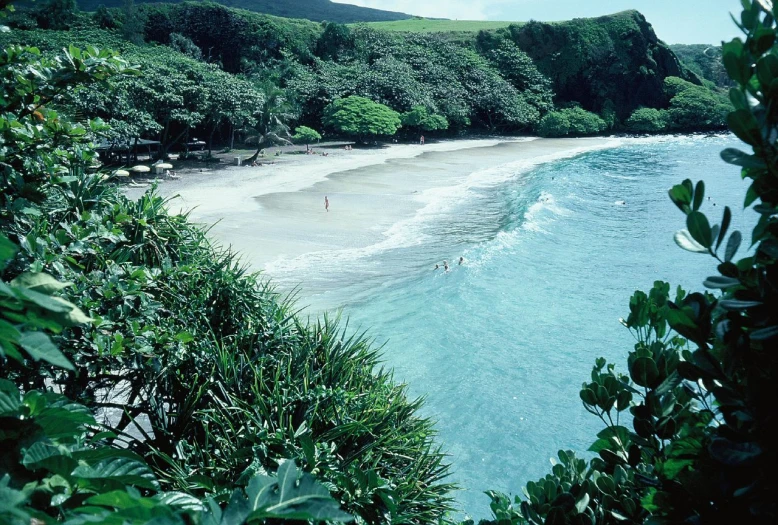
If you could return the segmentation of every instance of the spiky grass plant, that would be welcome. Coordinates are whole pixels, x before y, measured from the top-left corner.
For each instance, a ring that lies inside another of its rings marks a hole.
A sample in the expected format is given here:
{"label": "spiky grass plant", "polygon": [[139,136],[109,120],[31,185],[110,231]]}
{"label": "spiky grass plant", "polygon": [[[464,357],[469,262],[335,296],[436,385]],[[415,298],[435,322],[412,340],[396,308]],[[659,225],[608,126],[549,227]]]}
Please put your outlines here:
{"label": "spiky grass plant", "polygon": [[76,367],[76,372],[49,370],[42,365],[8,374],[24,389],[39,385],[41,376],[63,393],[100,411],[118,443],[148,457],[164,487],[227,499],[236,483],[243,483],[257,472],[277,470],[280,459],[292,458],[326,484],[346,510],[365,523],[429,523],[443,518],[451,508],[448,468],[435,442],[432,422],[418,415],[421,400],[408,400],[405,387],[394,382],[391,374],[380,367],[379,350],[364,334],[355,334],[338,319],[325,318],[309,324],[298,317],[293,300],[277,293],[270,284],[248,271],[234,252],[211,245],[203,229],[167,211],[167,202],[152,191],[133,203],[115,188],[97,185],[91,180],[77,181],[76,191],[60,191],[50,200],[48,219],[18,226],[24,250],[15,271],[36,266],[75,284],[67,295],[96,321],[90,326],[71,329],[60,336],[60,346]]}

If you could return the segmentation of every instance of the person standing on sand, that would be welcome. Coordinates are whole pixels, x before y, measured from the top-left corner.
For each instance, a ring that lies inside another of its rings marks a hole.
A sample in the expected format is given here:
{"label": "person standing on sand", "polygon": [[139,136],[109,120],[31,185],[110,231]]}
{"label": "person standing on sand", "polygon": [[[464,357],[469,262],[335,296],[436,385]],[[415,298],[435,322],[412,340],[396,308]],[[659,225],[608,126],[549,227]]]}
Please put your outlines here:
{"label": "person standing on sand", "polygon": [[328,198],[326,195],[324,200],[325,204],[325,209],[328,213],[329,209],[329,203]]}
{"label": "person standing on sand", "polygon": [[420,145],[422,145],[422,147],[425,143],[425,139],[423,135],[421,135],[420,138]]}

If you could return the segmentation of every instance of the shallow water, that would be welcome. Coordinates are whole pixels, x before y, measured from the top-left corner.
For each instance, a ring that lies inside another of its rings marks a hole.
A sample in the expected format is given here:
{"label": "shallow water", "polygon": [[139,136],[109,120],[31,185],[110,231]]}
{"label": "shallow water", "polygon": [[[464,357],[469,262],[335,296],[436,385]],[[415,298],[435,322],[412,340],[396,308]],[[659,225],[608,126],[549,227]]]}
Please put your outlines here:
{"label": "shallow water", "polygon": [[[393,176],[406,185],[415,178],[448,178],[453,183],[442,188],[433,184],[418,194],[419,208],[412,218],[393,225],[370,225],[377,241],[368,248],[321,252],[272,263],[266,272],[284,289],[298,287],[299,299],[311,314],[341,308],[352,324],[366,328],[384,347],[385,360],[414,396],[427,396],[424,414],[438,420],[439,438],[453,465],[452,479],[463,487],[457,499],[467,513],[477,518],[488,516],[488,498],[481,493],[489,489],[517,494],[525,483],[545,475],[558,448],[586,451],[601,425],[583,410],[577,393],[598,356],[606,357],[624,371],[625,357],[635,341],[617,320],[628,313],[628,299],[636,289],[648,290],[658,278],[698,291],[705,276],[716,272],[713,258],[681,251],[671,238],[683,225],[683,216],[667,198],[667,189],[685,178],[705,180],[709,190],[702,210],[716,223],[726,203],[733,209],[733,229],[752,221],[740,211],[747,184],[741,181],[737,169],[723,163],[717,153],[738,143],[733,137],[671,137],[621,140],[620,145],[533,167],[519,159],[515,144],[428,155],[332,176],[326,184],[337,184],[337,177],[370,176],[377,182],[374,206],[393,205],[380,197],[380,181]],[[452,265],[451,272],[433,271],[434,264],[446,258]],[[348,205],[348,198],[335,198],[331,210]],[[454,264],[463,255],[465,265]]]}

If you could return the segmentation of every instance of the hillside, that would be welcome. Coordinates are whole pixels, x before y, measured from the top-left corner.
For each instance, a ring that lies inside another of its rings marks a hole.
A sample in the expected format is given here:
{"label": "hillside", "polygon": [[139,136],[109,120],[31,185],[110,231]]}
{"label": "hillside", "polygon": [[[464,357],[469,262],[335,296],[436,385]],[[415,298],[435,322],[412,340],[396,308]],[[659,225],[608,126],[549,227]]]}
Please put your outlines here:
{"label": "hillside", "polygon": [[723,88],[729,88],[733,86],[733,82],[728,76],[722,60],[722,47],[702,44],[688,45],[677,44],[669,46],[685,66],[700,77],[713,83],[716,87]]}
{"label": "hillside", "polygon": [[515,22],[503,21],[471,20],[447,20],[423,18],[412,18],[402,20],[375,22],[371,22],[368,24],[371,28],[389,31],[423,33],[436,33],[451,32],[455,33],[470,32],[475,32],[483,30],[494,30],[506,28]]}
{"label": "hillside", "polygon": [[641,13],[632,10],[606,16],[555,23],[531,22],[520,26],[514,25],[509,28],[511,39],[533,59],[542,73],[552,79],[557,96],[563,100],[579,102],[586,110],[601,111],[609,100],[615,107],[620,119],[637,107],[662,107],[666,102],[662,84],[666,77],[679,77],[696,84],[701,81],[684,67],[669,47],[657,37],[652,27]]}
{"label": "hillside", "polygon": [[[400,13],[331,2],[330,0],[214,0],[215,2],[231,8],[236,8],[288,18],[300,18],[315,21],[324,21],[344,23],[405,20],[411,18],[411,15]],[[124,4],[123,0],[78,0],[78,6],[83,11],[95,11],[101,4],[107,7],[121,8]],[[181,3],[182,0],[161,0],[157,2],[146,0],[136,0],[135,4],[148,3]]]}

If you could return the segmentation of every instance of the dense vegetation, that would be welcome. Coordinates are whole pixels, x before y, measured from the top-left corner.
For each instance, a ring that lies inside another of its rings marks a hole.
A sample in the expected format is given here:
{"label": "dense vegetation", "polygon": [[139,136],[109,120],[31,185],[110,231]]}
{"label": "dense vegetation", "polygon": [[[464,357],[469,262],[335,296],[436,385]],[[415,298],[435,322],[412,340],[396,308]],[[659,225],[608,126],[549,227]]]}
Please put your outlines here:
{"label": "dense vegetation", "polygon": [[722,47],[718,46],[697,44],[691,45],[676,44],[669,46],[672,50],[681,61],[685,67],[702,79],[704,84],[707,82],[718,88],[729,88],[734,85],[732,81],[729,77],[722,61]]}
{"label": "dense vegetation", "polygon": [[[328,0],[217,0],[218,3],[227,7],[240,9],[282,17],[342,23],[392,21],[411,19],[410,15],[401,13],[332,2]],[[97,11],[101,6],[109,8],[122,8],[124,0],[77,0],[77,5],[82,11],[91,12]],[[165,3],[179,3],[183,0],[137,0],[137,4],[154,2]]]}
{"label": "dense vegetation", "polygon": [[[36,49],[8,46],[0,55],[0,145],[0,519],[4,523],[223,523],[356,520],[367,523],[433,523],[448,519],[451,487],[444,480],[448,469],[433,442],[432,423],[416,415],[419,408],[378,364],[378,349],[331,318],[307,324],[296,317],[292,304],[238,265],[235,255],[214,245],[183,216],[171,214],[152,191],[134,203],[123,196],[94,153],[94,140],[114,132],[102,120],[86,118],[87,100],[116,91],[118,97],[151,97],[157,86],[146,77],[160,70],[142,71],[112,51],[72,47],[49,55]],[[567,451],[544,479],[526,485],[523,499],[490,492],[495,523],[773,523],[776,518],[775,443],[776,343],[778,332],[778,145],[776,12],[746,0],[741,20],[746,37],[724,45],[724,65],[735,86],[729,93],[728,126],[754,153],[726,149],[721,155],[751,181],[745,203],[761,216],[752,234],[753,253],[735,262],[743,235],[729,231],[731,210],[713,227],[702,211],[706,185],[687,180],[669,190],[670,197],[687,219],[675,238],[681,248],[715,257],[719,273],[703,283],[711,292],[670,292],[670,284],[658,282],[648,293],[635,292],[624,324],[637,339],[624,374],[600,358],[579,393],[585,408],[605,425],[590,450],[598,455],[588,462]],[[181,70],[170,68],[182,90],[147,107],[170,133],[196,125],[181,116],[213,123],[216,114],[198,112],[215,93],[191,87],[228,73],[214,66],[164,50]],[[640,110],[629,119],[646,127],[661,117],[681,124],[697,106],[711,108],[708,91],[681,78],[668,77],[662,89],[669,101],[665,113]],[[254,86],[259,110],[250,112],[256,134],[280,137],[287,102],[274,85]],[[404,119],[422,124],[432,116],[413,104],[403,115],[370,99],[344,95],[323,110],[329,119],[352,104],[368,106],[394,127]],[[543,117],[581,127],[576,134],[611,124],[611,112],[600,118],[572,104]],[[540,113],[544,94],[526,89],[524,103]],[[153,52],[116,39],[120,48],[139,60]],[[72,38],[107,38],[106,33],[81,31]],[[34,32],[50,44],[65,34]],[[499,76],[510,87],[523,76]],[[473,61],[489,59],[461,51]],[[135,120],[113,117],[116,125]]]}
{"label": "dense vegetation", "polygon": [[[636,12],[550,24],[534,22],[492,30],[451,35],[381,31],[365,25],[320,24],[251,13],[208,2],[145,4],[126,3],[121,9],[99,9],[92,14],[67,10],[68,1],[50,0],[36,8],[18,11],[8,21],[16,30],[0,36],[0,43],[35,45],[50,54],[71,43],[119,50],[128,61],[138,65],[145,75],[117,80],[116,103],[97,88],[72,99],[82,117],[99,117],[110,124],[115,141],[126,142],[139,137],[162,142],[161,155],[196,136],[229,147],[256,136],[258,109],[269,86],[282,91],[284,124],[293,127],[303,125],[336,136],[341,129],[325,123],[325,108],[338,99],[358,95],[407,115],[400,134],[436,133],[450,135],[474,130],[503,133],[538,132],[546,136],[582,135],[623,130],[645,132],[723,128],[723,121],[710,115],[709,98],[717,98],[711,107],[729,103],[712,84],[677,99],[688,112],[677,121],[658,119],[653,127],[625,125],[632,113],[643,107],[670,111],[674,95],[664,90],[664,80],[671,76],[700,83],[657,38],[649,24]],[[551,115],[541,126],[541,119],[556,108],[567,115]]]}
{"label": "dense vegetation", "polygon": [[[62,55],[47,59],[32,48],[10,47],[1,55],[3,97],[1,171],[2,283],[0,287],[2,362],[0,399],[3,421],[0,478],[0,516],[29,524],[31,515],[49,522],[56,517],[77,522],[96,505],[101,517],[118,508],[139,524],[164,507],[171,523],[181,523],[181,513],[202,524],[221,522],[219,504],[228,504],[229,523],[277,518],[350,519],[339,506],[366,523],[437,521],[449,508],[449,486],[442,481],[448,469],[432,441],[431,423],[415,414],[420,402],[406,400],[404,388],[378,367],[377,351],[362,337],[347,335],[332,318],[309,325],[296,318],[291,304],[239,265],[234,254],[211,245],[203,230],[166,211],[164,200],[150,193],[134,203],[94,170],[99,164],[90,141],[109,131],[99,119],[74,125],[61,113],[80,89],[138,74],[112,52],[70,48]],[[297,487],[298,473],[288,458],[326,484],[327,490],[304,475]],[[278,469],[278,479],[266,475]]]}

